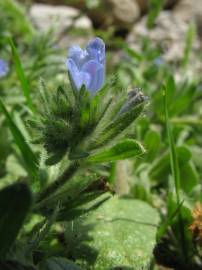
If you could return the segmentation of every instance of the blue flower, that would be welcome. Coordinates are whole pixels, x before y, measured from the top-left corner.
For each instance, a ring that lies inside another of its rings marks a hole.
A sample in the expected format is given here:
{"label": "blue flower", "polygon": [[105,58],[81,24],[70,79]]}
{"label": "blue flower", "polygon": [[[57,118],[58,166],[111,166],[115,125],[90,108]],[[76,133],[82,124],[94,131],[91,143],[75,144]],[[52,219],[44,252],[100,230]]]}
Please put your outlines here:
{"label": "blue flower", "polygon": [[66,63],[69,73],[70,79],[76,89],[79,91],[83,84],[89,90],[92,95],[96,93],[102,86],[104,82],[105,72],[105,45],[103,41],[99,38],[95,38],[87,44],[86,49],[82,50],[79,46],[74,46],[69,49],[68,58]]}
{"label": "blue flower", "polygon": [[5,76],[6,76],[9,71],[8,63],[2,59],[0,59],[0,78],[4,77]]}

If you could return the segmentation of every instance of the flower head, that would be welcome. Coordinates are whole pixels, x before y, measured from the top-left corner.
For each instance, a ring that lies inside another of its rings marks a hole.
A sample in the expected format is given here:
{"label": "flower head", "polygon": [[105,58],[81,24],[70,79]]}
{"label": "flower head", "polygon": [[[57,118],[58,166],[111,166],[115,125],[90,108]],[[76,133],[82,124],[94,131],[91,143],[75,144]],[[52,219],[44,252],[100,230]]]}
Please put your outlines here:
{"label": "flower head", "polygon": [[5,76],[6,76],[9,71],[8,63],[2,59],[0,59],[0,78],[4,77]]}
{"label": "flower head", "polygon": [[89,90],[92,95],[96,93],[102,86],[104,81],[105,73],[105,45],[103,41],[99,38],[95,38],[89,42],[83,51],[79,46],[74,46],[69,49],[68,58],[66,62],[69,73],[70,79],[77,90],[81,90],[80,89],[83,84]]}

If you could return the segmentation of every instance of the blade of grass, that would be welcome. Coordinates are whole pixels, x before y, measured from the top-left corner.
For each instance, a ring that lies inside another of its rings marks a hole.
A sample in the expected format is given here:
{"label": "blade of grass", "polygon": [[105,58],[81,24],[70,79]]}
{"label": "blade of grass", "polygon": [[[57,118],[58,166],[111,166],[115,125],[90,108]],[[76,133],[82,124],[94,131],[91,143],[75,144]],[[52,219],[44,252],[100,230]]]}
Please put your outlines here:
{"label": "blade of grass", "polygon": [[23,94],[26,100],[27,105],[32,112],[33,112],[34,109],[32,101],[30,94],[30,90],[28,81],[24,72],[20,58],[16,48],[13,41],[11,37],[6,37],[5,40],[9,45],[11,49],[12,54],[15,67],[16,73],[20,82],[22,88]]}
{"label": "blade of grass", "polygon": [[174,141],[172,130],[171,126],[170,125],[168,110],[167,95],[167,87],[168,86],[164,87],[164,101],[165,113],[165,117],[167,132],[168,140],[169,144],[170,158],[171,170],[174,181],[177,204],[178,209],[179,207],[178,216],[178,220],[180,235],[180,240],[181,248],[185,262],[186,262],[188,257],[186,247],[185,234],[182,216],[181,209],[180,189],[180,176],[179,165],[176,151],[176,147]]}
{"label": "blade of grass", "polygon": [[0,109],[3,113],[6,119],[10,130],[13,136],[14,140],[22,155],[23,160],[28,172],[31,177],[35,179],[38,169],[38,160],[36,156],[30,147],[27,143],[23,135],[19,129],[16,125],[0,98]]}
{"label": "blade of grass", "polygon": [[179,214],[180,209],[182,206],[184,202],[183,200],[177,207],[173,213],[169,215],[167,219],[160,228],[158,232],[157,239],[160,240],[160,239],[166,232],[169,226],[171,226],[174,221],[175,217]]}
{"label": "blade of grass", "polygon": [[165,0],[150,0],[149,3],[149,11],[147,21],[147,26],[149,29],[153,27],[155,23],[156,19],[160,13],[160,12],[162,9],[165,2]]}
{"label": "blade of grass", "polygon": [[196,34],[196,29],[195,24],[191,23],[189,26],[189,27],[186,34],[186,38],[184,52],[184,56],[182,60],[182,66],[186,67],[185,66],[189,63],[190,55],[192,51],[194,40],[195,42]]}

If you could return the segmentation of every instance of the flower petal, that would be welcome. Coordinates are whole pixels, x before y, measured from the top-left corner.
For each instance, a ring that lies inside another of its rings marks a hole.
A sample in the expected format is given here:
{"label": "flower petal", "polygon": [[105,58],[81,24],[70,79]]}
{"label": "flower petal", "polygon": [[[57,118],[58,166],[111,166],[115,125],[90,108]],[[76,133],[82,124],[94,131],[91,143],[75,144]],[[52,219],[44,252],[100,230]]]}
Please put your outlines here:
{"label": "flower petal", "polygon": [[66,62],[69,73],[71,78],[70,78],[75,88],[79,91],[82,85],[84,84],[86,87],[87,88],[89,87],[91,79],[90,74],[89,74],[85,72],[80,72],[77,67],[75,63],[72,59],[67,59],[67,62]]}
{"label": "flower petal", "polygon": [[98,61],[100,63],[104,65],[105,63],[105,45],[102,39],[101,39],[97,37],[96,38],[89,42],[87,46],[86,45],[86,49],[89,55],[90,55],[90,59],[93,60],[93,59]]}
{"label": "flower petal", "polygon": [[9,67],[7,62],[2,59],[0,59],[0,78],[4,77],[5,76],[6,76],[9,71]]}
{"label": "flower petal", "polygon": [[94,60],[91,60],[85,64],[82,68],[82,70],[84,73],[88,73],[90,77],[90,81],[89,85],[86,85],[87,89],[92,93],[90,94],[95,94],[101,87],[103,85],[104,79],[104,75],[105,71],[104,70],[104,66],[102,65],[98,62]]}
{"label": "flower petal", "polygon": [[89,56],[86,50],[83,50],[79,47],[81,46],[76,45],[74,46],[73,46],[69,49],[68,54],[68,58],[72,59],[76,65],[79,70],[80,70],[82,66],[85,62],[89,60]]}

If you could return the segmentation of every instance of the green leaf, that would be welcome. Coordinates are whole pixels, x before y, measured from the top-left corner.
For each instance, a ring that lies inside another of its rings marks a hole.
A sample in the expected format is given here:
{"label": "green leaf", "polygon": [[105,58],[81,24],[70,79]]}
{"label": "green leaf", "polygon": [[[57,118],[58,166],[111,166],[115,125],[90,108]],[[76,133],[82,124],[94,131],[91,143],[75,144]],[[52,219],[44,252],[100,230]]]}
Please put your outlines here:
{"label": "green leaf", "polygon": [[[13,36],[18,39],[23,38],[23,42],[26,41],[30,41],[32,42],[35,31],[32,25],[30,20],[27,15],[27,10],[25,6],[25,5],[19,3],[19,1],[13,0],[3,0],[1,1],[0,2],[0,6],[1,26],[1,35],[2,33],[3,32],[8,33],[12,33],[12,37]],[[2,26],[4,26],[3,28],[2,30]]]}
{"label": "green leaf", "polygon": [[48,157],[45,162],[46,164],[46,165],[50,166],[54,165],[59,162],[61,161],[64,156],[66,152],[66,148],[63,152],[61,149],[61,151],[59,150],[51,156]]}
{"label": "green leaf", "polygon": [[23,160],[30,175],[31,176],[34,178],[35,178],[38,170],[38,160],[36,156],[30,147],[27,143],[23,135],[16,125],[11,116],[7,110],[0,98],[0,109],[3,112],[6,119],[8,123],[9,128],[12,134],[16,144],[18,147],[22,155]]}
{"label": "green leaf", "polygon": [[128,110],[124,111],[124,112],[119,114],[115,116],[114,120],[102,131],[102,136],[100,136],[96,145],[97,147],[103,145],[112,139],[113,139],[117,136],[132,124],[138,117],[141,113],[146,103],[144,98],[139,104],[129,107]]}
{"label": "green leaf", "polygon": [[[170,158],[170,162],[171,170],[175,188],[175,193],[176,197],[177,207],[180,207],[181,203],[180,191],[181,187],[180,171],[179,160],[177,154],[177,150],[174,139],[172,125],[171,127],[169,116],[167,98],[167,87],[165,87],[164,99],[165,113],[166,127],[169,146]],[[178,218],[178,222],[180,234],[180,246],[182,254],[184,260],[187,261],[188,257],[188,253],[186,244],[185,229],[182,216],[181,208],[179,208],[179,212],[177,216]]]}
{"label": "green leaf", "polygon": [[191,194],[191,191],[192,193],[194,187],[200,183],[199,178],[199,176],[196,171],[195,167],[193,163],[189,162],[180,168],[180,178],[184,180],[182,181],[181,182],[181,187],[187,194]]}
{"label": "green leaf", "polygon": [[128,46],[125,42],[123,42],[123,46],[122,46],[124,50],[125,50],[129,57],[130,57],[135,60],[141,61],[143,59],[143,55],[142,55],[133,49],[132,49],[129,47]]}
{"label": "green leaf", "polygon": [[185,66],[189,63],[190,54],[191,54],[193,46],[194,40],[195,42],[196,34],[196,27],[194,23],[191,23],[188,28],[186,35],[186,39],[184,51],[184,55],[182,61],[182,65]]}
{"label": "green leaf", "polygon": [[1,261],[0,264],[0,269],[5,270],[37,270],[34,267],[26,265],[24,265],[17,261],[13,260],[9,260],[7,261]]}
{"label": "green leaf", "polygon": [[0,245],[0,257],[3,257],[9,249],[15,240],[29,210],[32,202],[32,197],[29,187],[24,183],[17,183],[7,187],[0,191],[0,240],[1,238]]}
{"label": "green leaf", "polygon": [[52,257],[48,259],[41,265],[40,270],[82,270],[81,268],[74,263],[65,258],[59,257]]}
{"label": "green leaf", "polygon": [[29,84],[23,69],[21,61],[13,41],[10,37],[6,37],[8,38],[5,38],[6,42],[10,45],[12,53],[13,59],[15,66],[16,73],[19,79],[22,89],[24,96],[26,100],[27,104],[29,108],[29,109],[33,111],[33,107],[32,100],[30,95],[30,91]]}
{"label": "green leaf", "polygon": [[[152,165],[150,169],[149,174],[150,178],[155,181],[165,182],[165,177],[169,175],[171,171],[170,168],[170,159],[169,152],[167,151],[163,154],[157,159],[155,161]],[[180,147],[176,147],[177,156],[179,163],[180,168],[182,167],[189,162],[189,161],[191,157],[191,153],[188,149],[187,147],[183,146],[178,146]]]}
{"label": "green leaf", "polygon": [[146,156],[147,160],[153,160],[157,154],[160,147],[161,142],[161,138],[159,133],[158,132],[153,130],[149,130],[146,134],[144,139],[144,143],[147,150],[147,154]]}
{"label": "green leaf", "polygon": [[144,202],[128,198],[120,198],[114,195],[114,197],[105,202],[96,210],[87,215],[86,219],[81,219],[69,224],[66,229],[66,236],[69,247],[69,254],[86,269],[100,270],[123,269],[127,269],[144,270],[148,269],[149,264],[152,257],[152,252],[155,244],[155,240],[159,218],[157,211]]}
{"label": "green leaf", "polygon": [[103,162],[107,162],[126,159],[138,156],[144,153],[145,151],[143,147],[140,143],[135,140],[131,139],[126,139],[118,143],[110,148],[92,156],[87,159],[87,161],[92,162],[97,162],[95,163]]}
{"label": "green leaf", "polygon": [[165,2],[165,0],[151,0],[149,1],[150,5],[149,13],[147,19],[147,26],[148,28],[152,28],[154,26],[156,18],[157,18],[161,10],[162,9]]}

